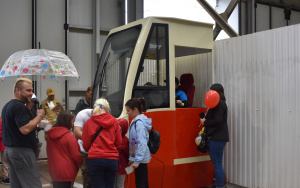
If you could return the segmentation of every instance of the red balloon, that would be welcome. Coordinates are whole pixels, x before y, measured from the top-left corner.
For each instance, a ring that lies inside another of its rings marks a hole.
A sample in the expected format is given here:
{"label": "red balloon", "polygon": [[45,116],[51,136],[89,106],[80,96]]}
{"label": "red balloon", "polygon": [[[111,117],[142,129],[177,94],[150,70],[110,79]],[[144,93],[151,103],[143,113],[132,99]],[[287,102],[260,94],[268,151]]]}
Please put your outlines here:
{"label": "red balloon", "polygon": [[205,94],[205,98],[204,101],[207,107],[209,108],[213,108],[217,106],[219,102],[220,98],[219,94],[217,94],[219,93],[213,90],[209,90],[211,91],[208,91],[206,95]]}

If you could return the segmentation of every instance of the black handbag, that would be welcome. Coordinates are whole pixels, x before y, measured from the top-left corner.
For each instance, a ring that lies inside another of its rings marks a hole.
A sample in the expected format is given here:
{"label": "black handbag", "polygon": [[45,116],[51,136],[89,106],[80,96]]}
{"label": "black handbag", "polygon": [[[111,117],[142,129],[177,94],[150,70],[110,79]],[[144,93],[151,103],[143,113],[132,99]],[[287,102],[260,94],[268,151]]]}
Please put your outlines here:
{"label": "black handbag", "polygon": [[202,153],[206,153],[208,151],[209,147],[209,143],[210,137],[207,136],[206,132],[205,130],[203,134],[202,132],[201,139],[201,140],[198,146],[197,145],[197,150]]}

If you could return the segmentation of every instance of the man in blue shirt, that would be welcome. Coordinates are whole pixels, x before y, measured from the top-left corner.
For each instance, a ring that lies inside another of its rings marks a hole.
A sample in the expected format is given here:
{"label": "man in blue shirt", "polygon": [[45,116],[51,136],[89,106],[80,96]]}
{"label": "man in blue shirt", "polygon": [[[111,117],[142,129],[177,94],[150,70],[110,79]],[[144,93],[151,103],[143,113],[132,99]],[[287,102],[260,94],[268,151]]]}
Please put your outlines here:
{"label": "man in blue shirt", "polygon": [[187,98],[186,94],[182,91],[178,89],[179,81],[179,80],[176,76],[175,79],[175,89],[176,105],[177,108],[183,108],[188,106]]}

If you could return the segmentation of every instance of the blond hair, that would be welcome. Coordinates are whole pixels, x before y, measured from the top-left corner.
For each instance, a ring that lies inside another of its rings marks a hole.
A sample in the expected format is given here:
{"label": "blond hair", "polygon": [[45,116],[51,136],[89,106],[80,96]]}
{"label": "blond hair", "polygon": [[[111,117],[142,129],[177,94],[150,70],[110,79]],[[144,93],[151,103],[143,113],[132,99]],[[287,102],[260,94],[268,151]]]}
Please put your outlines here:
{"label": "blond hair", "polygon": [[93,87],[91,86],[89,87],[88,87],[86,92],[92,91]]}
{"label": "blond hair", "polygon": [[18,80],[17,78],[15,85],[14,83],[13,92],[14,94],[16,92],[16,88],[21,89],[23,86],[23,82],[29,82],[27,83],[32,84],[32,81],[30,79],[26,78],[19,78]]}
{"label": "blond hair", "polygon": [[93,115],[97,115],[101,114],[101,109],[103,109],[108,113],[110,113],[110,106],[107,100],[105,99],[101,98],[97,100],[96,101],[94,105],[93,114]]}

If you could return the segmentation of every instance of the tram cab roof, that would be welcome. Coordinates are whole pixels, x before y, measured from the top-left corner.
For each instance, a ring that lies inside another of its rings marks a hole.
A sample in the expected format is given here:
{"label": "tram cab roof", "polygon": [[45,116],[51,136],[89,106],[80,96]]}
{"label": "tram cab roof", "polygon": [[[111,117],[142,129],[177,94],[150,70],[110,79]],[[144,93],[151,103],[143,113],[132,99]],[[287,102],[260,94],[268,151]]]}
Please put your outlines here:
{"label": "tram cab roof", "polygon": [[[213,24],[194,21],[176,18],[166,17],[147,17],[113,29],[109,33],[109,35],[138,25],[142,26],[141,37],[148,37],[144,33],[149,31],[153,23],[154,24],[168,24],[169,36],[169,42],[170,46],[175,45],[178,49],[181,46],[185,48],[187,47],[191,48],[206,49],[213,49]],[[177,52],[177,55],[180,56]]]}

